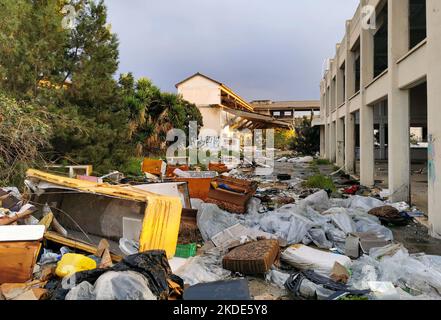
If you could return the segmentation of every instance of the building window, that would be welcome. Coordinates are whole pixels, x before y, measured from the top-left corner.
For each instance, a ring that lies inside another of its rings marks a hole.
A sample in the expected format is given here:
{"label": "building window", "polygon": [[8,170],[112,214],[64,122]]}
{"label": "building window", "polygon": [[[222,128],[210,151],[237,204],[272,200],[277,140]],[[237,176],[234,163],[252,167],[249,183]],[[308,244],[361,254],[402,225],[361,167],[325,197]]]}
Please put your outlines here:
{"label": "building window", "polygon": [[292,111],[285,111],[284,114],[284,116],[292,116]]}
{"label": "building window", "polygon": [[358,39],[358,42],[356,46],[352,49],[354,60],[355,80],[354,87],[355,85],[354,92],[349,93],[350,95],[354,94],[359,91],[360,91],[361,87],[361,67],[360,48],[360,44]]}
{"label": "building window", "polygon": [[281,115],[281,112],[279,111],[274,111],[273,114],[273,116],[278,117],[282,116]]}
{"label": "building window", "polygon": [[376,20],[377,26],[377,31],[374,36],[374,78],[380,75],[384,71],[388,68],[388,11],[387,0],[383,7],[378,15]]}
{"label": "building window", "polygon": [[426,11],[426,0],[409,0],[409,49],[413,48],[427,37]]}

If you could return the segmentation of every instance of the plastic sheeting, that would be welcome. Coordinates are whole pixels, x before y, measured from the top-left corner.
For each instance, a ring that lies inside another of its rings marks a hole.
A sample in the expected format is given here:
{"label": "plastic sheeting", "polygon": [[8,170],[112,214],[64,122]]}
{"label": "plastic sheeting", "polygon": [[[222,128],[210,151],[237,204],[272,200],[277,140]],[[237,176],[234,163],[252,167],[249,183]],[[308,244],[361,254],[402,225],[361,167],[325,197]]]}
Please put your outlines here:
{"label": "plastic sheeting", "polygon": [[434,299],[441,300],[441,275],[439,261],[441,257],[428,256],[424,255],[410,255],[405,249],[401,249],[391,256],[383,256],[379,261],[370,256],[365,255],[358,260],[354,262],[351,268],[352,274],[349,284],[358,289],[364,289],[368,288],[371,281],[392,282],[395,286],[399,288],[400,299]]}
{"label": "plastic sheeting", "polygon": [[226,212],[220,209],[217,205],[205,203],[201,205],[201,209],[197,215],[197,224],[202,236],[203,240],[208,241],[214,236],[218,234],[226,229],[235,225],[240,222],[233,214]]}
{"label": "plastic sheeting", "polygon": [[183,266],[176,270],[175,274],[183,279],[185,283],[191,286],[201,283],[206,283],[219,281],[224,280],[230,277],[231,272],[222,268],[222,262],[223,252],[218,249],[213,249],[208,251],[203,255],[190,258]]}
{"label": "plastic sheeting", "polygon": [[351,196],[351,201],[350,208],[357,209],[361,209],[367,212],[374,208],[381,207],[385,205],[383,201],[370,197],[357,196],[353,196],[352,198]]}
{"label": "plastic sheeting", "polygon": [[149,288],[147,279],[142,274],[131,271],[119,272],[109,271],[100,276],[93,287],[89,282],[85,281],[81,283],[77,286],[70,290],[66,297],[66,300],[157,300],[156,296],[151,291]]}
{"label": "plastic sheeting", "polygon": [[260,228],[264,231],[273,234],[282,239],[286,240],[288,244],[293,244],[300,243],[307,234],[309,230],[313,227],[313,223],[306,218],[294,213],[278,212],[274,213],[266,214],[264,218],[260,220]]}

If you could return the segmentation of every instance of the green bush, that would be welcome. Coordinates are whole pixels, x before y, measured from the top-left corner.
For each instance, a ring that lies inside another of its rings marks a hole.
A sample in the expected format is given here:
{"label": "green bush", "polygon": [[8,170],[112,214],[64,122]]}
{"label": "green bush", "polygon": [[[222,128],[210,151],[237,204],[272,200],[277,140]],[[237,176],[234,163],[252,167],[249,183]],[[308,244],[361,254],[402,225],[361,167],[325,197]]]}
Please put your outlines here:
{"label": "green bush", "polygon": [[329,160],[320,158],[321,159],[315,159],[314,162],[315,165],[330,165],[332,164]]}
{"label": "green bush", "polygon": [[318,174],[308,178],[303,184],[304,187],[311,188],[315,188],[327,190],[331,190],[332,192],[336,192],[336,188],[331,178],[320,174]]}

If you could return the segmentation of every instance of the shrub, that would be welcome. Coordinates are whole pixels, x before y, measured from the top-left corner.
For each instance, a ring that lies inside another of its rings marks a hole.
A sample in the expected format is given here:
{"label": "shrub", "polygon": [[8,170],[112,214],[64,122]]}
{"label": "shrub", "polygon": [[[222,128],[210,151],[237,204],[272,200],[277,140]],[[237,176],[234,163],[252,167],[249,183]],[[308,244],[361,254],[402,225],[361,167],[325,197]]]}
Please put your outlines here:
{"label": "shrub", "polygon": [[303,182],[304,187],[310,188],[314,188],[327,190],[331,190],[332,192],[336,192],[336,188],[331,178],[320,174],[309,177],[304,183]]}
{"label": "shrub", "polygon": [[44,163],[44,157],[41,150],[49,145],[49,141],[52,131],[48,120],[49,116],[43,107],[36,107],[30,104],[10,98],[0,92],[0,185],[5,186],[22,186],[26,170],[31,167],[41,167]]}

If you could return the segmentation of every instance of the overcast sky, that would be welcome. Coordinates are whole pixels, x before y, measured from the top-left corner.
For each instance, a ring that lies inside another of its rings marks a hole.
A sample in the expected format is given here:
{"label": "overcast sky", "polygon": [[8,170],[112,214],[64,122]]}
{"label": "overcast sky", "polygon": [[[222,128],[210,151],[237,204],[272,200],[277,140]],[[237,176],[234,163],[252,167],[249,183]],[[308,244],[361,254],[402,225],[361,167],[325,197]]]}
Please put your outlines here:
{"label": "overcast sky", "polygon": [[174,84],[199,71],[227,85],[247,100],[267,99],[282,100],[319,99],[319,83],[325,58],[335,55],[335,44],[344,37],[345,20],[352,18],[358,4],[359,0],[221,0],[106,0],[112,31],[118,34],[120,42],[120,73],[133,72],[136,77],[148,77],[164,91],[176,92]]}

